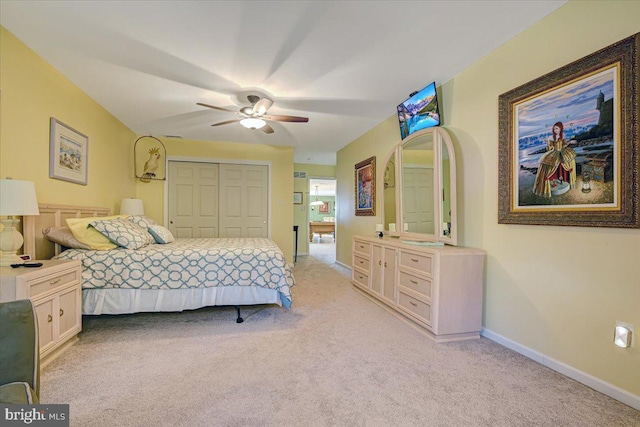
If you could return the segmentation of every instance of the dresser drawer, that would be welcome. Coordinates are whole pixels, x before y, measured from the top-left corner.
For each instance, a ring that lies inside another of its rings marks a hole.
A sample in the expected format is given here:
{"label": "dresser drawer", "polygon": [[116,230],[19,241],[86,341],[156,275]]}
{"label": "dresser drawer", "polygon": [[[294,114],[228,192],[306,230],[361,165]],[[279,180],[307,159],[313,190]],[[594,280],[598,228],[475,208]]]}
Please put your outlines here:
{"label": "dresser drawer", "polygon": [[399,284],[405,287],[421,294],[427,297],[431,298],[431,293],[432,285],[431,280],[423,278],[418,277],[404,272],[400,272]]}
{"label": "dresser drawer", "polygon": [[370,243],[361,241],[354,241],[353,248],[354,251],[368,256],[370,253]]}
{"label": "dresser drawer", "polygon": [[432,273],[432,257],[428,255],[422,254],[418,254],[406,252],[401,250],[400,255],[400,265],[403,266],[418,270],[425,273],[430,274]]}
{"label": "dresser drawer", "polygon": [[353,256],[353,266],[362,269],[366,271],[370,271],[370,263],[369,259],[363,257],[355,254]]}
{"label": "dresser drawer", "polygon": [[403,309],[418,317],[426,323],[431,325],[431,307],[430,305],[415,298],[399,290],[398,297],[398,305]]}
{"label": "dresser drawer", "polygon": [[367,288],[368,290],[369,284],[369,277],[367,274],[354,270],[352,270],[352,280],[362,287]]}
{"label": "dresser drawer", "polygon": [[65,271],[29,281],[27,285],[29,288],[29,296],[32,297],[50,290],[58,288],[75,281],[79,281],[78,272],[75,268],[75,270]]}

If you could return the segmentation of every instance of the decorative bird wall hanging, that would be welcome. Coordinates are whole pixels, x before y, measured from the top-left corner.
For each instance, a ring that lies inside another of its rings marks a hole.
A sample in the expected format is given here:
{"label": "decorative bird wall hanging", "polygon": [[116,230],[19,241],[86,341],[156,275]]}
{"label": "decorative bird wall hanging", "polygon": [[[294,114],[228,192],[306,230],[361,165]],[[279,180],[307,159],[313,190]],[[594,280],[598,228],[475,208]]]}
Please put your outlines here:
{"label": "decorative bird wall hanging", "polygon": [[154,180],[165,180],[165,174],[166,150],[163,143],[157,138],[150,136],[144,136],[137,139],[134,145],[134,153],[135,175],[141,182],[148,183]]}
{"label": "decorative bird wall hanging", "polygon": [[154,147],[149,150],[149,159],[145,162],[143,171],[143,175],[140,177],[140,181],[147,183],[156,178],[156,174],[155,172],[158,168],[162,156],[160,155],[158,147]]}

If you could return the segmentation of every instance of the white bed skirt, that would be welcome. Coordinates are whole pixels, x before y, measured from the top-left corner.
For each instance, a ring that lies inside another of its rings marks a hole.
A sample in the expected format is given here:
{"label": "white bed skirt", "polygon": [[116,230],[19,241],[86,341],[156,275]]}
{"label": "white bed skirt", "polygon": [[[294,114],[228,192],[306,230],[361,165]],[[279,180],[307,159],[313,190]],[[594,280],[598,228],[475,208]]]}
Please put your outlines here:
{"label": "white bed skirt", "polygon": [[177,289],[82,289],[82,312],[86,315],[115,314],[128,314],[142,312],[176,312],[200,308],[208,306],[235,305],[274,304],[282,305],[278,290],[253,286],[227,286],[225,287],[212,287]]}

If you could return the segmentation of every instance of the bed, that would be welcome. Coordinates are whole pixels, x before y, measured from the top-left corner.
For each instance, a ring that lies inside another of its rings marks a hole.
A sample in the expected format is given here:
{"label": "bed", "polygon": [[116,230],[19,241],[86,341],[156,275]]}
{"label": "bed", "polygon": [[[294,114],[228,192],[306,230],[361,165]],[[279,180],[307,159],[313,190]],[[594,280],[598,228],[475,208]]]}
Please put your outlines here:
{"label": "bed", "polygon": [[52,205],[40,205],[40,216],[25,217],[25,251],[38,259],[80,259],[83,265],[82,282],[82,314],[97,315],[190,310],[207,306],[236,306],[238,313],[237,322],[242,322],[239,305],[274,304],[291,308],[291,289],[295,283],[292,272],[281,250],[271,240],[262,238],[180,239],[168,244],[152,244],[136,249],[119,248],[108,250],[70,249],[63,251],[61,246],[48,241],[42,235],[42,229],[54,226],[64,226],[66,218],[99,217],[108,216],[108,209],[101,208]]}

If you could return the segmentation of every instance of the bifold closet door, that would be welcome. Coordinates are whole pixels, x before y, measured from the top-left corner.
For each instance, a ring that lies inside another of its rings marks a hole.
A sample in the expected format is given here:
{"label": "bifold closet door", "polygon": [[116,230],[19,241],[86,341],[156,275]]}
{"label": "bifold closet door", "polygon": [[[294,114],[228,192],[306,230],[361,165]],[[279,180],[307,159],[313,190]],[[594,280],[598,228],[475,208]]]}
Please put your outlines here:
{"label": "bifold closet door", "polygon": [[177,238],[218,237],[219,211],[219,164],[211,163],[183,162],[169,161],[168,199],[169,219],[169,229]]}
{"label": "bifold closet door", "polygon": [[268,237],[268,166],[262,165],[220,164],[220,190],[219,237]]}

